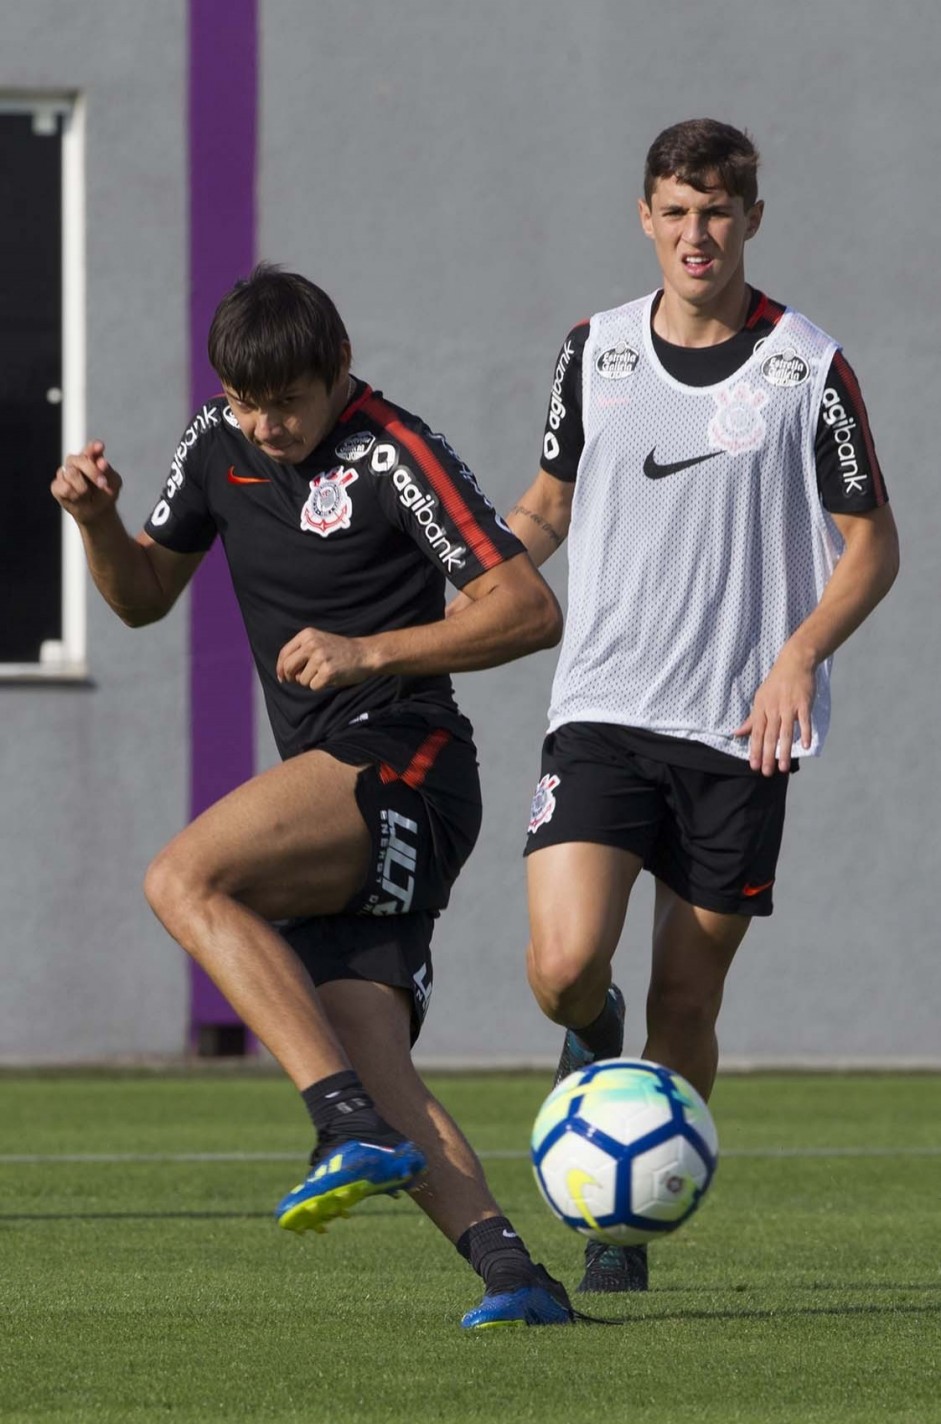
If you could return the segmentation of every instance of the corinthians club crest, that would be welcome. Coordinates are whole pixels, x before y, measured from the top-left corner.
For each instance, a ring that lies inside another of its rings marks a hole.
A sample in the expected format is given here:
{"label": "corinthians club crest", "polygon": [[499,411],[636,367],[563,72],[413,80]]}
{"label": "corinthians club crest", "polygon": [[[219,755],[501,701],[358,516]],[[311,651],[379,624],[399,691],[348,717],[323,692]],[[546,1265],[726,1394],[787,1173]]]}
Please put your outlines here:
{"label": "corinthians club crest", "polygon": [[560,779],[556,774],[547,773],[541,778],[536,787],[532,801],[528,833],[535,833],[540,827],[551,819],[556,806],[555,789],[560,785]]}
{"label": "corinthians club crest", "polygon": [[751,388],[746,381],[740,381],[731,390],[722,388],[715,397],[716,409],[708,428],[708,435],[712,445],[733,455],[760,448],[767,433],[766,423],[760,412],[761,407],[766,403],[767,397],[763,391]]}
{"label": "corinthians club crest", "polygon": [[300,526],[302,530],[316,533],[324,537],[338,529],[345,529],[350,526],[352,503],[346,487],[358,478],[356,471],[339,466],[328,473],[319,475],[310,481],[310,493],[301,511]]}

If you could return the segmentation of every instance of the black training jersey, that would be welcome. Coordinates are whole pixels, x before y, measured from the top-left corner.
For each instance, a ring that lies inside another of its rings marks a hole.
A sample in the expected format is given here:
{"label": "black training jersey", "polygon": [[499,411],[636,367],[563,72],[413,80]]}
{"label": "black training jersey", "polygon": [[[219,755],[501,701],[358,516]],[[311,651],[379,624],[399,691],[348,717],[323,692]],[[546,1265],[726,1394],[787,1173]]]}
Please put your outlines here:
{"label": "black training jersey", "polygon": [[209,401],[192,420],[177,449],[165,489],[144,527],[148,536],[177,552],[207,551],[218,533],[223,543],[279,750],[285,759],[323,742],[328,735],[376,709],[403,702],[426,707],[437,722],[459,723],[449,676],[372,678],[356,686],[318,691],[278,682],[274,673],[280,649],[305,626],[344,636],[362,636],[436,621],[443,616],[447,580],[458,588],[523,550],[446,439],[360,381],[333,430],[305,461],[291,466],[271,460],[244,437],[224,397]]}
{"label": "black training jersey", "polygon": [[[841,350],[837,350],[832,359],[819,411],[815,443],[817,482],[822,504],[830,513],[860,513],[883,505],[888,498],[858,380]],[[743,328],[727,341],[704,348],[683,348],[663,340],[651,327],[651,338],[660,363],[674,379],[687,386],[709,386],[726,380],[747,360],[776,327],[786,309],[754,289]],[[543,441],[542,467],[563,481],[574,482],[584,443],[582,416],[582,357],[590,326],[586,320],[571,330],[559,355],[554,376]]]}

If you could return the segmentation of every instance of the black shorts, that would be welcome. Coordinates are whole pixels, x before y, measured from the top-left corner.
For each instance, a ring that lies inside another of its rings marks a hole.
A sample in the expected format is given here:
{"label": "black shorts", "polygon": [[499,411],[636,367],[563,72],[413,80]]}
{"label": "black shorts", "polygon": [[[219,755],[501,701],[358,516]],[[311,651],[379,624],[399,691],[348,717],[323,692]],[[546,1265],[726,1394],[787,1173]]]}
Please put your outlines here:
{"label": "black shorts", "polygon": [[364,766],[356,782],[356,799],[371,836],[373,854],[368,879],[340,914],[279,924],[278,928],[298,954],[316,985],[338,979],[357,978],[407,989],[413,996],[413,1043],[426,1012],[433,982],[430,946],[436,916],[448,903],[452,886],[478,838],[482,812],[477,760],[470,724],[461,716],[397,704],[344,729],[316,747],[344,763]]}
{"label": "black shorts", "polygon": [[321,916],[281,923],[277,927],[302,962],[315,985],[341,980],[357,979],[404,989],[411,995],[411,1042],[416,1041],[429,1006],[433,983],[433,971],[430,947],[437,912],[428,911],[386,916],[341,915]]}
{"label": "black shorts", "polygon": [[587,841],[628,850],[641,858],[646,868],[690,904],[721,913],[766,916],[773,912],[772,891],[782,836],[789,774],[777,772],[769,778],[752,771],[728,774],[680,766],[640,754],[628,744],[631,730],[600,723],[570,723],[546,737],[543,748],[542,775],[533,798],[525,855],[553,844]]}
{"label": "black shorts", "polygon": [[345,908],[350,913],[376,915],[405,914],[446,908],[452,887],[479,834],[482,811],[477,759],[469,722],[453,714],[439,721],[433,715],[406,709],[399,703],[330,737],[316,748],[349,765],[365,764],[356,784],[356,800],[373,842],[372,868],[366,882]]}

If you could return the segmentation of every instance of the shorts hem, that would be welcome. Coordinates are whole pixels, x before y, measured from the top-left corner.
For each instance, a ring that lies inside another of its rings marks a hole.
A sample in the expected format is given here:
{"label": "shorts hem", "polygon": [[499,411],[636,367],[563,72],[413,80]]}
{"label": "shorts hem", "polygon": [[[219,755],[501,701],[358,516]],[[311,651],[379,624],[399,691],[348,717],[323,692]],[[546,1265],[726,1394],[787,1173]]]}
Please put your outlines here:
{"label": "shorts hem", "polygon": [[674,879],[649,867],[645,867],[654,878],[661,882],[687,904],[713,913],[737,915],[746,918],[761,918],[770,917],[773,912],[773,903],[770,898],[758,897],[752,900],[734,896],[724,896],[706,891],[693,891],[688,884],[680,884],[678,878]]}
{"label": "shorts hem", "polygon": [[527,839],[523,851],[523,859],[538,850],[561,845],[576,844],[592,844],[624,851],[635,856],[643,861],[648,848],[637,848],[625,845],[613,836],[607,837],[603,834],[567,834],[556,839],[548,839],[537,844],[533,840]]}

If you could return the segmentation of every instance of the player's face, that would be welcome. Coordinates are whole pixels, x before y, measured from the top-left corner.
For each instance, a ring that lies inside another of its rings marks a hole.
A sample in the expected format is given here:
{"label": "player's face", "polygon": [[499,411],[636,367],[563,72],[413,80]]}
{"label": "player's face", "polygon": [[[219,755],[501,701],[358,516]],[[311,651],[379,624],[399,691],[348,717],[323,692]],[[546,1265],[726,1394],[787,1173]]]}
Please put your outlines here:
{"label": "player's face", "polygon": [[270,458],[285,464],[297,464],[307,458],[332,429],[348,400],[349,357],[345,356],[337,382],[329,391],[320,377],[298,378],[284,390],[262,398],[245,397],[224,386],[232,411],[244,436]]}
{"label": "player's face", "polygon": [[744,282],[744,244],[759,228],[764,204],[759,201],[746,212],[741,196],[732,196],[719,186],[704,193],[672,176],[657,181],[649,205],[641,198],[639,208],[643,229],[653,241],[666,288],[685,301],[698,307],[708,307],[716,303],[729,288]]}

